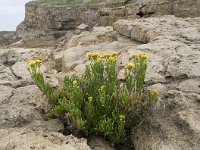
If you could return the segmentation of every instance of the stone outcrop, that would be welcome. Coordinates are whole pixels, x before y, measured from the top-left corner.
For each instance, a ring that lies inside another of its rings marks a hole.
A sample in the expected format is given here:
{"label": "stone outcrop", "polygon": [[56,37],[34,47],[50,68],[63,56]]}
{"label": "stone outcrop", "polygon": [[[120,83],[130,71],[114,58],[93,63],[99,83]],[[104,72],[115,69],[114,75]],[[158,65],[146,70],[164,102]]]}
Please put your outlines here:
{"label": "stone outcrop", "polygon": [[[57,44],[62,36],[63,37],[69,32],[68,31],[76,29],[79,25],[84,24],[90,29],[95,26],[111,26],[115,22],[120,19],[129,19],[133,20],[139,18],[144,18],[152,16],[173,15],[180,17],[190,17],[188,16],[196,17],[200,14],[199,10],[200,2],[197,0],[132,0],[122,0],[115,3],[112,1],[103,0],[101,3],[93,4],[85,2],[85,3],[74,5],[52,5],[44,3],[39,3],[35,1],[30,2],[26,4],[26,13],[24,21],[17,27],[16,34],[11,37],[7,38],[3,37],[3,40],[0,36],[0,41],[9,42],[12,38],[12,43],[22,39],[18,42],[14,46],[23,47],[32,47],[30,48],[44,47],[48,48],[51,47],[56,48]],[[157,35],[155,33],[149,32],[148,36],[152,37]],[[73,33],[77,34],[76,31]]]}
{"label": "stone outcrop", "polygon": [[[200,75],[199,69],[200,65],[199,36],[200,38],[199,25],[199,18],[189,19],[190,18],[183,19],[172,16],[166,16],[159,18],[151,18],[136,20],[134,22],[126,21],[119,21],[115,23],[116,30],[120,33],[133,39],[147,44],[140,45],[128,52],[142,51],[150,54],[150,58],[149,67],[147,73],[146,81],[152,85],[157,86],[161,90],[160,101],[157,109],[152,116],[147,119],[141,126],[134,130],[132,139],[136,150],[141,150],[157,149],[161,150],[168,149],[184,150],[189,149],[197,150],[200,145],[200,129],[198,125],[200,123],[199,116],[200,112],[198,108],[199,107],[200,93],[199,79]],[[156,36],[149,37],[148,32],[155,33]],[[125,27],[126,24],[128,28]]]}
{"label": "stone outcrop", "polygon": [[80,4],[76,6],[64,5],[59,5],[53,6],[55,5],[40,4],[36,2],[30,2],[26,4],[26,16],[24,21],[19,25],[17,29],[17,33],[19,37],[35,36],[44,33],[52,31],[59,31],[64,30],[75,29],[79,25],[83,23],[87,25],[91,28],[95,25],[105,26],[110,25],[119,19],[128,18],[134,19],[136,18],[153,16],[162,15],[175,15],[179,17],[199,16],[200,12],[199,8],[200,4],[199,0],[146,0],[138,1],[132,0],[128,0],[123,3],[117,3],[111,4],[106,2],[97,4]]}
{"label": "stone outcrop", "polygon": [[[85,65],[89,62],[84,57],[87,51],[98,51],[101,53],[113,49],[120,52],[119,58],[119,78],[124,81],[124,70],[122,69],[129,61],[130,53],[147,53],[150,57],[148,64],[146,79],[146,83],[151,87],[157,87],[160,91],[160,99],[152,115],[149,117],[141,124],[133,130],[132,137],[132,141],[136,150],[169,150],[174,149],[179,150],[188,150],[192,149],[197,150],[200,145],[200,130],[199,126],[200,122],[199,118],[200,84],[200,74],[199,70],[200,66],[200,49],[199,40],[200,35],[199,28],[200,18],[178,18],[174,16],[165,16],[161,17],[155,18],[152,17],[144,19],[137,19],[133,21],[127,20],[119,20],[114,25],[114,29],[117,30],[111,33],[116,35],[115,41],[104,43],[95,43],[95,45],[78,46],[70,48],[64,49],[65,54],[63,58],[64,64],[68,68],[63,75],[70,75],[74,73],[78,75],[83,74]],[[116,31],[120,34],[119,36]],[[90,34],[93,35],[92,31]]]}
{"label": "stone outcrop", "polygon": [[[147,43],[152,41],[158,37],[161,36],[180,36],[180,32],[181,33],[183,37],[188,36],[190,36],[191,40],[198,40],[198,38],[196,34],[195,33],[197,32],[199,25],[199,23],[197,19],[190,19],[189,21],[185,20],[178,19],[177,21],[174,21],[173,16],[166,16],[159,19],[157,18],[137,19],[133,21],[125,20],[120,20],[114,23],[114,29],[116,30],[121,34],[131,38],[133,40],[135,40],[143,43]],[[189,31],[195,34],[193,35],[189,35]]]}
{"label": "stone outcrop", "polygon": [[90,150],[90,148],[87,144],[85,139],[78,139],[72,136],[64,136],[63,134],[59,133],[58,134],[58,129],[62,127],[60,125],[59,127],[59,122],[54,120],[54,121],[48,123],[48,125],[47,126],[47,122],[41,121],[34,122],[31,124],[18,128],[0,129],[0,135],[1,133],[0,142],[1,142],[0,149],[3,150],[12,149],[21,150],[23,149],[30,150],[34,149],[39,150],[59,150],[63,149],[76,150]]}
{"label": "stone outcrop", "polygon": [[20,40],[20,37],[19,39],[15,32],[9,31],[0,31],[0,47],[2,48],[7,46],[11,44]]}
{"label": "stone outcrop", "polygon": [[[43,72],[48,76],[48,69],[44,68],[52,68],[49,62],[51,61],[51,56],[48,50],[29,49],[17,48],[13,49],[1,49],[0,52],[0,89],[0,136],[0,149],[3,150],[13,149],[20,150],[24,149],[51,150],[69,149],[72,150],[91,150],[85,139],[78,139],[72,136],[66,136],[58,132],[63,132],[63,126],[61,122],[57,120],[53,120],[49,122],[44,121],[43,117],[45,113],[49,111],[50,106],[46,97],[40,92],[38,88],[33,82],[29,74],[26,69],[26,60],[33,58],[39,58],[45,60],[42,67]],[[53,75],[51,72],[51,76]]]}

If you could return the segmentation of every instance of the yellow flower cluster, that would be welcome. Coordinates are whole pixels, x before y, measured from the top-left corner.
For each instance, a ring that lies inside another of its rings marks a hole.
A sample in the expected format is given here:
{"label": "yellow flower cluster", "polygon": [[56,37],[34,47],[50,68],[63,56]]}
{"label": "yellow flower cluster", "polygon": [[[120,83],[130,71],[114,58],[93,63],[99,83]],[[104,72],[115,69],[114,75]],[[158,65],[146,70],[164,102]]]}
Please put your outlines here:
{"label": "yellow flower cluster", "polygon": [[88,52],[86,55],[90,58],[96,58],[101,57],[100,53],[99,52],[95,52],[91,53],[93,52]]}
{"label": "yellow flower cluster", "polygon": [[73,85],[77,85],[77,80],[74,80],[73,83]]}
{"label": "yellow flower cluster", "polygon": [[112,52],[105,52],[104,55],[105,58],[113,57],[119,54],[118,52],[114,51]]}
{"label": "yellow flower cluster", "polygon": [[153,89],[152,92],[153,94],[158,95],[159,94],[159,90],[156,88],[157,89]]}
{"label": "yellow flower cluster", "polygon": [[133,63],[128,63],[127,66],[127,68],[131,70],[135,68],[135,64]]}
{"label": "yellow flower cluster", "polygon": [[136,53],[129,55],[133,58],[139,58],[148,59],[149,57],[147,54],[141,53],[138,54]]}
{"label": "yellow flower cluster", "polygon": [[38,59],[36,60],[31,60],[27,61],[27,64],[30,66],[37,65],[35,64],[39,64],[43,61]]}
{"label": "yellow flower cluster", "polygon": [[[104,54],[104,58],[107,58],[109,62],[110,61],[115,62],[117,60],[115,56],[118,55],[118,52],[114,51],[112,52],[105,52]],[[87,58],[88,56],[90,60],[91,58],[97,60],[97,62],[102,62],[103,57],[101,56],[99,52],[95,52],[91,53],[93,52],[89,52],[85,55],[87,55]]]}
{"label": "yellow flower cluster", "polygon": [[107,59],[110,61],[115,62],[117,60],[116,57],[111,56]]}

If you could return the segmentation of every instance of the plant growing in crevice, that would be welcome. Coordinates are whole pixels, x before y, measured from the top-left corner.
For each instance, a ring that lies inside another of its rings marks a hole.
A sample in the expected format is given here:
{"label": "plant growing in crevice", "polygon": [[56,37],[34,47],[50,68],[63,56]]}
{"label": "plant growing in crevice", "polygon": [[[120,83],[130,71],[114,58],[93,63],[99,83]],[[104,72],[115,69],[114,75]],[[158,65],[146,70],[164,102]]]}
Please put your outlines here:
{"label": "plant growing in crevice", "polygon": [[131,128],[139,124],[142,120],[149,112],[149,110],[156,104],[158,97],[158,89],[149,90],[144,86],[144,82],[147,66],[147,62],[148,56],[145,54],[132,54],[130,60],[131,61],[125,68],[125,75],[126,79],[125,83],[120,83],[117,77],[117,52],[107,52],[102,56],[96,52],[94,53],[87,53],[90,63],[86,67],[85,73],[82,78],[79,78],[74,75],[70,77],[65,77],[63,89],[54,90],[49,84],[45,82],[43,76],[40,71],[40,61],[38,60],[28,62],[28,69],[32,78],[41,91],[47,96],[52,106],[50,112],[46,115],[46,119],[51,119],[56,118],[62,115],[67,115],[67,118],[72,126],[77,130],[79,130],[88,135],[94,134],[106,137],[111,143],[117,143],[125,137]]}

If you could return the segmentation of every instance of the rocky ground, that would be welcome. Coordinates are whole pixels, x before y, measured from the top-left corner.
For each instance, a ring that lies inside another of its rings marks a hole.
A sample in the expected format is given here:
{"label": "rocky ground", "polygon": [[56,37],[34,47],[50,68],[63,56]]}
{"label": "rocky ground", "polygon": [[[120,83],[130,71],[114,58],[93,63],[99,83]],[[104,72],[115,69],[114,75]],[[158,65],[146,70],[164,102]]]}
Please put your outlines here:
{"label": "rocky ground", "polygon": [[131,140],[136,150],[198,150],[200,145],[200,61],[200,18],[179,18],[172,16],[164,16],[157,18],[152,17],[133,20],[120,20],[114,23],[113,27],[96,27],[91,31],[85,31],[79,34],[68,36],[61,39],[57,47],[52,49],[31,49],[23,48],[1,49],[0,52],[0,119],[0,149],[4,150],[13,149],[42,149],[53,150],[70,149],[83,150],[92,149],[101,150],[113,149],[103,142],[99,140],[92,141],[89,146],[86,139],[81,139],[71,136],[64,136],[62,133],[63,127],[59,120],[53,120],[46,123],[42,117],[50,108],[46,98],[33,83],[26,69],[25,61],[31,58],[38,58],[44,60],[42,68],[46,78],[53,86],[57,87],[62,84],[63,77],[74,73],[80,76],[84,71],[84,67],[87,62],[85,55],[87,51],[98,51],[101,53],[114,50],[120,52],[119,58],[119,78],[124,79],[123,75],[125,66],[131,53],[146,53],[150,56],[148,66],[146,80],[147,84],[151,87],[157,87],[160,91],[160,98],[154,113],[145,120],[141,125],[134,129]]}
{"label": "rocky ground", "polygon": [[[0,115],[0,150],[9,150],[14,149],[18,150],[39,149],[55,150],[66,149],[70,149],[75,150],[80,149],[89,150],[90,148],[86,143],[86,139],[78,139],[72,136],[65,136],[60,133],[63,129],[62,124],[58,120],[54,120],[49,122],[45,122],[42,117],[44,113],[48,111],[50,107],[46,98],[39,90],[34,84],[31,79],[29,74],[26,69],[26,60],[32,58],[40,58],[45,59],[50,61],[50,54],[48,50],[43,50],[40,54],[40,50],[36,49],[16,49],[0,49],[0,89]],[[43,71],[45,72],[49,69],[44,68]]]}

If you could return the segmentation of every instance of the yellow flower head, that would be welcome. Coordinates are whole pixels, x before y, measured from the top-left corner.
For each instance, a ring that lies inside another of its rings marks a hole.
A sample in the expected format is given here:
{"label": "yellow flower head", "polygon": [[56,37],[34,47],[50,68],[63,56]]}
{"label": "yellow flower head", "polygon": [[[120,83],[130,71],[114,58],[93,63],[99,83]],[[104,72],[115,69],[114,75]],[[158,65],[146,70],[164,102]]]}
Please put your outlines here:
{"label": "yellow flower head", "polygon": [[111,56],[115,56],[119,54],[118,52],[114,51],[112,53],[111,51]]}
{"label": "yellow flower head", "polygon": [[101,57],[100,53],[98,52],[92,52],[94,53],[89,52],[85,55],[87,55],[87,57],[92,58],[96,58]]}
{"label": "yellow flower head", "polygon": [[135,64],[133,63],[128,63],[127,66],[128,70],[129,68],[130,70],[135,68]]}
{"label": "yellow flower head", "polygon": [[139,54],[139,57],[144,59],[148,59],[150,57],[146,54]]}
{"label": "yellow flower head", "polygon": [[73,83],[73,85],[77,85],[77,80],[74,80]]}
{"label": "yellow flower head", "polygon": [[135,53],[130,55],[132,58],[138,58],[139,56],[140,55]]}
{"label": "yellow flower head", "polygon": [[27,64],[30,66],[32,66],[36,64],[36,61],[32,60],[28,61],[27,60]]}
{"label": "yellow flower head", "polygon": [[158,95],[159,91],[156,87],[155,89],[152,90],[152,93],[156,95]]}
{"label": "yellow flower head", "polygon": [[37,62],[35,63],[39,64],[43,61],[38,59],[34,61]]}
{"label": "yellow flower head", "polygon": [[117,60],[115,57],[110,56],[108,60],[114,62]]}
{"label": "yellow flower head", "polygon": [[91,57],[92,52],[91,54],[91,52],[87,52],[86,55],[87,57]]}
{"label": "yellow flower head", "polygon": [[108,58],[111,57],[111,53],[107,52],[105,52],[104,55],[104,57]]}
{"label": "yellow flower head", "polygon": [[99,52],[94,52],[93,54],[92,52],[92,57],[100,57],[101,56]]}
{"label": "yellow flower head", "polygon": [[43,61],[38,59],[36,60],[30,60],[26,62],[29,66],[33,66],[34,65],[39,64]]}

